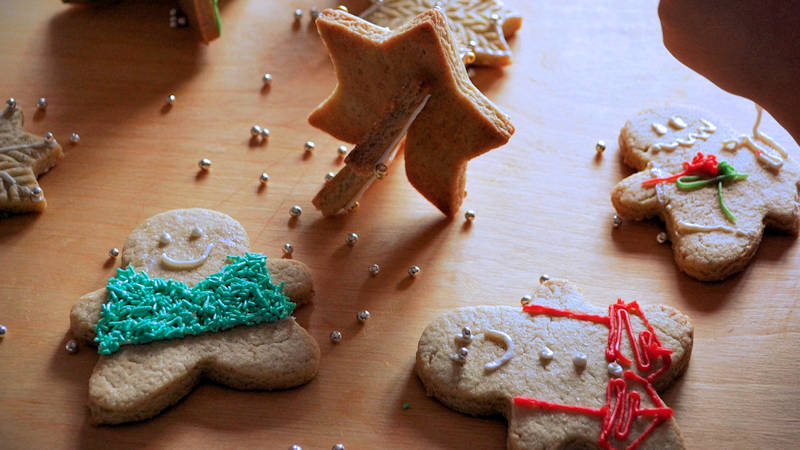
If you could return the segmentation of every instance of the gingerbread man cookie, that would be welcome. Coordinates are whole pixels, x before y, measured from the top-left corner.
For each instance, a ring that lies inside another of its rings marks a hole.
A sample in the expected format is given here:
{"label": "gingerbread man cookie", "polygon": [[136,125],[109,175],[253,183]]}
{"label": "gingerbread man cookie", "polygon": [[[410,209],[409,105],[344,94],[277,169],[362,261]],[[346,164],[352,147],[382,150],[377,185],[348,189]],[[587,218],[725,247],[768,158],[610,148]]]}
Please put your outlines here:
{"label": "gingerbread man cookie", "polygon": [[611,196],[613,205],[622,217],[639,220],[658,216],[665,223],[676,263],[686,274],[703,281],[719,281],[743,270],[758,249],[765,227],[797,234],[800,217],[800,168],[781,146],[758,130],[761,114],[760,109],[751,135],[739,134],[707,113],[691,108],[680,107],[649,110],[641,113],[622,128],[619,139],[620,149],[624,162],[638,172],[621,181],[614,189]]}
{"label": "gingerbread man cookie", "polygon": [[50,170],[63,155],[63,149],[57,142],[51,132],[44,137],[37,136],[23,129],[23,114],[14,99],[9,99],[4,110],[0,111],[0,211],[6,211],[15,213],[40,212],[45,209],[46,203],[43,192],[37,181],[38,176]]}
{"label": "gingerbread man cookie", "polygon": [[668,306],[618,302],[604,310],[585,303],[581,291],[573,284],[559,279],[543,282],[523,307],[489,306],[461,308],[445,314],[428,325],[420,338],[416,360],[416,370],[428,393],[452,409],[471,415],[503,415],[509,422],[508,449],[593,448],[683,448],[684,444],[670,408],[664,405],[657,392],[667,389],[686,369],[692,348],[693,328],[687,316]]}
{"label": "gingerbread man cookie", "polygon": [[89,380],[89,404],[92,421],[101,424],[113,424],[148,419],[180,400],[203,378],[239,389],[284,389],[307,383],[317,374],[320,354],[317,343],[290,315],[296,304],[307,302],[313,294],[310,272],[302,262],[284,259],[266,260],[264,256],[247,253],[249,243],[246,233],[239,223],[225,214],[205,209],[184,209],[164,212],[148,219],[131,233],[122,252],[122,267],[106,287],[83,296],[71,310],[71,330],[76,338],[88,344],[99,344],[100,357]]}

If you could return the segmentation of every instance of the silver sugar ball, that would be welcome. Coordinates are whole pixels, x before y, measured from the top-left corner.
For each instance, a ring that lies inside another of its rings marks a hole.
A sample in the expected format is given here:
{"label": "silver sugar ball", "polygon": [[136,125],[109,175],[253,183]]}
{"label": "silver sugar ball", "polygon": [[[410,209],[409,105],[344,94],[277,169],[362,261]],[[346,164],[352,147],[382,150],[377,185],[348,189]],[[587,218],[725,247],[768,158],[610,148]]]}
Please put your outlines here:
{"label": "silver sugar ball", "polygon": [[667,234],[664,232],[660,232],[656,237],[656,239],[657,243],[662,244],[663,244],[668,241]]}
{"label": "silver sugar ball", "polygon": [[501,20],[501,16],[498,14],[494,13],[490,15],[490,19],[494,22],[498,22]]}
{"label": "silver sugar ball", "polygon": [[368,268],[368,270],[371,276],[376,276],[380,271],[380,266],[377,264],[371,264]]}
{"label": "silver sugar ball", "polygon": [[606,143],[602,140],[598,140],[596,144],[595,149],[597,153],[601,153],[605,151],[606,149]]}
{"label": "silver sugar ball", "polygon": [[[345,446],[339,442],[332,447],[332,450],[345,450]],[[312,13],[314,10],[315,9],[312,9]],[[317,14],[318,16],[318,13]]]}
{"label": "silver sugar ball", "polygon": [[325,176],[325,180],[326,182],[331,180],[335,177],[335,173],[333,172],[328,172]]}
{"label": "silver sugar ball", "polygon": [[363,323],[364,322],[370,318],[370,312],[367,310],[362,310],[357,313],[357,317],[358,321]]}
{"label": "silver sugar ball", "polygon": [[330,340],[334,343],[339,343],[342,339],[342,335],[341,331],[337,330],[335,330],[331,332],[330,336]]}
{"label": "silver sugar ball", "polygon": [[463,327],[462,330],[461,334],[458,335],[457,338],[467,343],[468,344],[472,341],[473,337],[473,335],[471,329],[467,327]]}
{"label": "silver sugar ball", "polygon": [[554,356],[554,352],[549,347],[545,346],[544,346],[542,350],[540,351],[539,356],[540,360],[547,362],[552,360]]}
{"label": "silver sugar ball", "polygon": [[465,347],[461,347],[458,351],[457,355],[459,359],[463,361],[466,360],[467,357],[469,353],[469,350]]}
{"label": "silver sugar ball", "polygon": [[526,295],[528,294],[521,296],[520,302],[522,306],[525,306],[531,303],[532,299],[531,295]]}
{"label": "silver sugar ball", "polygon": [[262,127],[257,124],[252,126],[250,132],[251,136],[256,137],[260,136],[263,131]]}
{"label": "silver sugar ball", "polygon": [[264,139],[268,138],[270,135],[270,129],[263,127],[260,133],[260,136]]}
{"label": "silver sugar ball", "polygon": [[111,248],[113,249],[109,250],[109,256],[113,258],[115,258],[120,255],[120,250],[117,248]]}
{"label": "silver sugar ball", "polygon": [[31,191],[31,195],[32,195],[35,197],[42,195],[43,191],[41,187],[39,186],[35,186]]}
{"label": "silver sugar ball", "polygon": [[55,141],[55,138],[53,133],[48,131],[45,135],[44,139],[45,143],[51,144],[52,143]]}
{"label": "silver sugar ball", "polygon": [[177,8],[171,8],[169,13],[171,17],[177,15]]}
{"label": "silver sugar ball", "polygon": [[45,97],[41,97],[37,102],[37,108],[44,110],[47,108],[48,104],[47,100]]}
{"label": "silver sugar ball", "polygon": [[302,18],[302,14],[303,14],[301,9],[295,9],[293,15],[294,13],[294,18],[295,20],[299,20]]}
{"label": "silver sugar ball", "polygon": [[269,180],[270,178],[268,173],[264,172],[262,172],[259,177],[259,182],[262,184],[266,184]]}
{"label": "silver sugar ball", "polygon": [[619,215],[615,214],[614,213],[612,220],[612,225],[614,228],[618,228],[622,225],[623,221],[623,220]]}
{"label": "silver sugar ball", "polygon": [[171,105],[172,104],[176,101],[176,96],[173,94],[167,95],[166,102]]}
{"label": "silver sugar ball", "polygon": [[7,327],[4,325],[0,325],[0,336],[4,336],[7,332]]}
{"label": "silver sugar ball", "polygon": [[470,222],[474,221],[475,217],[476,219],[476,214],[474,210],[470,209],[465,212],[465,219]]}
{"label": "silver sugar ball", "polygon": [[308,152],[312,151],[315,147],[315,143],[312,141],[306,141],[304,145],[304,150]]}
{"label": "silver sugar ball", "polygon": [[7,108],[10,110],[14,110],[16,107],[16,103],[17,105],[15,98],[11,97],[13,98],[9,98],[6,102]]}
{"label": "silver sugar ball", "polygon": [[72,132],[74,133],[71,133],[69,140],[72,144],[76,144],[80,141],[80,137],[78,133],[76,132]]}
{"label": "silver sugar ball", "polygon": [[375,176],[379,179],[382,179],[388,171],[388,167],[385,164],[381,163],[377,163],[374,169]]}
{"label": "silver sugar ball", "polygon": [[346,145],[340,145],[337,150],[338,154],[343,156],[343,155],[347,154],[348,150],[348,149]]}
{"label": "silver sugar ball", "polygon": [[539,283],[542,284],[550,280],[550,276],[546,274],[542,274],[539,279]]}
{"label": "silver sugar ball", "polygon": [[65,345],[65,350],[69,353],[74,354],[78,352],[79,348],[78,342],[74,339],[70,339]]}
{"label": "silver sugar ball", "polygon": [[474,40],[469,40],[468,43],[468,47],[473,50],[477,47],[477,42]]}
{"label": "silver sugar ball", "polygon": [[341,4],[339,5],[338,5],[336,9],[340,10],[344,12],[349,13],[349,9],[345,5]]}
{"label": "silver sugar ball", "polygon": [[616,378],[617,378],[621,377],[623,373],[623,369],[619,364],[615,362],[612,362],[608,364],[608,372],[609,376]]}
{"label": "silver sugar ball", "polygon": [[290,208],[289,212],[292,217],[299,217],[302,213],[302,208],[298,205],[294,205]]}
{"label": "silver sugar ball", "polygon": [[284,244],[283,248],[283,252],[287,255],[292,255],[294,249],[292,244],[287,242],[287,243]]}
{"label": "silver sugar ball", "polygon": [[199,168],[203,170],[204,171],[208,171],[210,168],[212,164],[211,160],[207,158],[202,158],[198,163]]}
{"label": "silver sugar ball", "polygon": [[581,352],[576,352],[573,356],[572,361],[575,367],[580,370],[585,368],[587,364],[587,355]]}
{"label": "silver sugar ball", "polygon": [[[319,10],[316,8],[312,8],[309,10],[309,14],[312,20],[314,20],[318,18],[320,14]],[[342,448],[344,448],[343,445]]]}
{"label": "silver sugar ball", "polygon": [[273,78],[271,74],[272,73],[266,73],[262,76],[262,80],[263,84],[271,84]]}
{"label": "silver sugar ball", "polygon": [[415,277],[419,274],[421,270],[419,266],[415,265],[412,265],[408,270],[408,272],[411,277]]}
{"label": "silver sugar ball", "polygon": [[359,237],[356,233],[351,233],[347,235],[345,240],[347,245],[351,247],[355,245],[358,241]]}
{"label": "silver sugar ball", "polygon": [[302,450],[301,446],[296,444],[294,444],[288,449],[291,450]]}

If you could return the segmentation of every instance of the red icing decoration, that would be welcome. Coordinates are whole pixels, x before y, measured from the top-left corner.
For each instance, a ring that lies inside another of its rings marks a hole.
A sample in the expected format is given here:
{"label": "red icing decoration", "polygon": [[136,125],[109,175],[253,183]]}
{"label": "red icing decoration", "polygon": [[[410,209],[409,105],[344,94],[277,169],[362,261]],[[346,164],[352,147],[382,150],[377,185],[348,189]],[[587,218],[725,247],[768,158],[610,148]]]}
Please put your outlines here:
{"label": "red icing decoration", "polygon": [[[606,324],[609,328],[608,345],[606,349],[606,360],[631,365],[631,360],[623,355],[620,348],[623,334],[623,325],[627,330],[627,334],[631,345],[638,370],[642,372],[648,372],[654,369],[652,360],[661,359],[663,365],[645,378],[630,370],[625,370],[623,378],[613,378],[609,380],[606,397],[606,404],[599,409],[565,404],[553,403],[526,397],[513,397],[514,404],[518,406],[537,407],[550,410],[590,415],[602,418],[601,432],[597,442],[605,449],[614,449],[609,442],[611,435],[620,441],[628,438],[633,420],[639,416],[654,417],[653,421],[643,433],[626,448],[634,449],[658,426],[673,415],[673,410],[665,406],[650,383],[670,367],[672,350],[663,346],[655,332],[635,300],[627,304],[618,298],[617,303],[609,305],[609,315],[605,316],[581,313],[538,305],[525,305],[523,311],[533,314],[544,314]],[[628,381],[639,382],[657,408],[641,408],[641,394],[628,388]],[[639,316],[647,329],[640,332],[637,340],[634,336],[630,318],[631,313]],[[702,158],[702,154],[698,153],[693,162]]]}
{"label": "red icing decoration", "polygon": [[692,175],[705,175],[711,177],[716,177],[718,173],[718,163],[714,154],[704,155],[699,151],[694,157],[691,162],[683,162],[684,171],[668,177],[650,179],[642,182],[642,186],[649,187],[661,182],[672,182],[683,176]]}

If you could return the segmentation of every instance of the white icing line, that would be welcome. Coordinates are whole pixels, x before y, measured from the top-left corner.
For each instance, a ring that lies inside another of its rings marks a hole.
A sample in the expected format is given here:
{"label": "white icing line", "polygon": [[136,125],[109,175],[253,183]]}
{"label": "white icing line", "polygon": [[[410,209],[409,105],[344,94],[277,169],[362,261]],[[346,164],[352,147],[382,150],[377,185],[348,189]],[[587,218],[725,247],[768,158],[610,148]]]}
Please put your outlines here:
{"label": "white icing line", "polygon": [[651,127],[655,133],[661,136],[665,135],[667,133],[668,129],[662,124],[655,122],[651,124]]}
{"label": "white icing line", "polygon": [[42,141],[40,142],[11,146],[4,147],[0,147],[0,153],[4,152],[8,152],[16,150],[20,150],[30,148],[39,148],[43,147],[48,146],[47,142]]}
{"label": "white icing line", "polygon": [[747,236],[749,233],[724,225],[703,225],[682,221],[678,221],[678,231],[686,231],[691,233],[698,232],[706,232],[721,231],[734,234],[740,236]]}
{"label": "white icing line", "polygon": [[669,119],[668,123],[670,126],[676,129],[681,129],[686,128],[687,125],[685,121],[681,118],[677,116],[673,116]]}
{"label": "white icing line", "polygon": [[[655,187],[657,200],[661,206],[666,206],[667,200],[664,192],[661,183],[657,183],[653,186]],[[651,176],[654,178],[662,178],[662,172],[657,167],[652,167],[650,170]]]}
{"label": "white icing line", "polygon": [[160,237],[159,238],[159,243],[161,246],[165,246],[173,241],[173,239],[170,234],[166,231],[163,231]]}
{"label": "white icing line", "polygon": [[0,171],[0,178],[1,178],[8,183],[8,184],[13,185],[17,184],[15,179],[6,171]]}
{"label": "white icing line", "polygon": [[506,333],[497,330],[487,329],[484,334],[488,338],[498,341],[503,341],[506,346],[506,351],[501,357],[493,361],[486,363],[484,367],[488,370],[495,370],[510,360],[513,355],[514,345],[512,338]]}
{"label": "white icing line", "polygon": [[[703,125],[698,128],[697,132],[692,132],[685,138],[677,138],[670,143],[657,143],[652,145],[647,149],[656,152],[664,149],[671,150],[675,150],[678,146],[691,147],[696,143],[697,139],[706,141],[716,130],[716,126],[708,120],[700,119],[700,121]],[[687,126],[683,120],[676,117],[670,118],[670,125],[674,128],[681,129]],[[654,123],[650,125],[660,134],[657,128],[660,125],[666,134],[666,128],[660,124]]]}
{"label": "white icing line", "polygon": [[212,248],[214,247],[214,243],[209,243],[205,251],[200,257],[190,260],[177,260],[170,257],[164,252],[161,256],[161,263],[171,269],[180,270],[192,269],[198,267],[204,263],[208,257]]}

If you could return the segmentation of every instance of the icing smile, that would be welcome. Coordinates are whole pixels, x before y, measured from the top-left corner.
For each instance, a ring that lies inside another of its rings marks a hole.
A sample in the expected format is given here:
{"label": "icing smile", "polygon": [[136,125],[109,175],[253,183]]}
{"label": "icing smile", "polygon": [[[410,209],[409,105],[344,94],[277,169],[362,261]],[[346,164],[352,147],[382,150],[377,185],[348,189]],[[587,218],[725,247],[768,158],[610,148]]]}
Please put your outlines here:
{"label": "icing smile", "polygon": [[197,268],[205,262],[214,246],[214,243],[209,243],[202,255],[194,259],[184,260],[179,260],[169,257],[165,251],[161,255],[161,263],[166,267],[175,270],[185,270]]}

